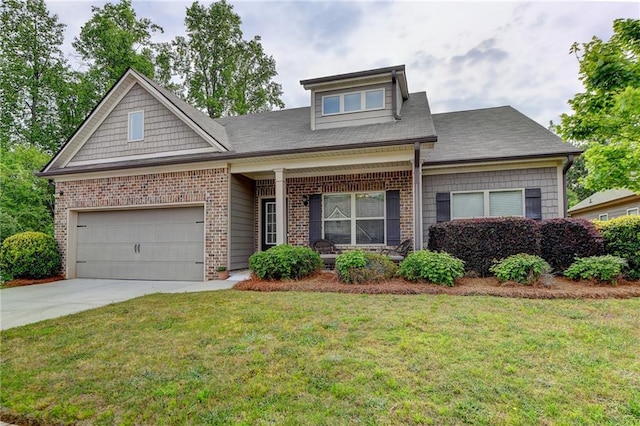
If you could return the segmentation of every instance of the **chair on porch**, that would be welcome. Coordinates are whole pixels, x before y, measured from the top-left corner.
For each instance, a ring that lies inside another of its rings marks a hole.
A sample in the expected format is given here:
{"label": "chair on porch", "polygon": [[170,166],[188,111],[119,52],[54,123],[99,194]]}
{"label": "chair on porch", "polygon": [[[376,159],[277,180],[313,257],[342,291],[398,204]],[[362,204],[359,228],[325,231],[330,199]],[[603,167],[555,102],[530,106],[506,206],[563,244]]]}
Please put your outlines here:
{"label": "chair on porch", "polygon": [[341,252],[332,241],[325,239],[319,239],[311,243],[311,248],[318,253],[323,262],[326,269],[335,269],[335,262],[337,257]]}
{"label": "chair on porch", "polygon": [[394,248],[386,248],[381,250],[380,253],[389,256],[392,261],[399,263],[407,256],[412,249],[412,239],[408,239],[401,242],[401,244]]}

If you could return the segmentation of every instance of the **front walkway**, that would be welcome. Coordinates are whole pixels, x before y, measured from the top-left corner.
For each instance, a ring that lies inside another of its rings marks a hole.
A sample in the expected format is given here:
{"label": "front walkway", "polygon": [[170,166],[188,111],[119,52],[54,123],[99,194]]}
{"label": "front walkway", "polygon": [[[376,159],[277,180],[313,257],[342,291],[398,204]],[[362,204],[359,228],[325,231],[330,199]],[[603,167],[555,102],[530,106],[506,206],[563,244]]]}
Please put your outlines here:
{"label": "front walkway", "polygon": [[224,281],[214,280],[206,282],[171,281],[108,280],[104,279],[73,279],[54,282],[50,283],[4,289],[0,290],[0,329],[2,330],[70,314],[111,304],[154,293],[175,293],[207,291],[229,289],[239,280],[247,278],[244,273],[233,274],[229,279]]}

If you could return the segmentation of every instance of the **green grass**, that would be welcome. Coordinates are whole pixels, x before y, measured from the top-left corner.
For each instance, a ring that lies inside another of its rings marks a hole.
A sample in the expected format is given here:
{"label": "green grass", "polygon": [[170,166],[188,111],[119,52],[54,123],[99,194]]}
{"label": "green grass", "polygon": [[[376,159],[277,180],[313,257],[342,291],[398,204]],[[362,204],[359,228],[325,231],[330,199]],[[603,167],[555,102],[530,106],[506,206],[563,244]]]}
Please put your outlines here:
{"label": "green grass", "polygon": [[640,299],[618,300],[526,300],[485,297],[364,295],[299,293],[260,293],[225,291],[193,294],[154,295],[42,323],[1,332],[1,406],[5,417],[20,415],[45,423],[120,424],[328,424],[591,424],[640,425]]}

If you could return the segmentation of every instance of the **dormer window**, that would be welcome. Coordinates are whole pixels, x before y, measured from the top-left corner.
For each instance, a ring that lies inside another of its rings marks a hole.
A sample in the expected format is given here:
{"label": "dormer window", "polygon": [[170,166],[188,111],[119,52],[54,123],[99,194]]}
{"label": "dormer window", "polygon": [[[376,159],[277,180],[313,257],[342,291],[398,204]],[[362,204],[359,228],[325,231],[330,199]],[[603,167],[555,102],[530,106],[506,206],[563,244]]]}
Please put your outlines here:
{"label": "dormer window", "polygon": [[144,139],[144,111],[136,111],[128,113],[128,141],[140,141]]}
{"label": "dormer window", "polygon": [[385,97],[384,88],[378,89],[334,95],[322,96],[322,115],[329,115],[365,111],[369,110],[384,109],[384,99]]}

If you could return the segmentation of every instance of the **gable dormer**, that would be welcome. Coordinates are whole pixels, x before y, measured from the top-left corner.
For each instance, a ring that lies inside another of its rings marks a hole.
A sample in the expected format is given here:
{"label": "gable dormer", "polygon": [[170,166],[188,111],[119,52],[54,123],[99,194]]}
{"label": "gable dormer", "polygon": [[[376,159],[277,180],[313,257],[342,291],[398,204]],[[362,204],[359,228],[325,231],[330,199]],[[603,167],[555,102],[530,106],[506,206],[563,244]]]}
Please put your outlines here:
{"label": "gable dormer", "polygon": [[311,98],[310,119],[311,129],[315,130],[391,122],[401,119],[402,103],[409,97],[404,65],[394,66],[358,72],[304,80],[299,81],[304,88],[310,91]]}

